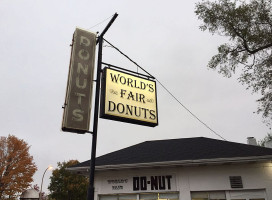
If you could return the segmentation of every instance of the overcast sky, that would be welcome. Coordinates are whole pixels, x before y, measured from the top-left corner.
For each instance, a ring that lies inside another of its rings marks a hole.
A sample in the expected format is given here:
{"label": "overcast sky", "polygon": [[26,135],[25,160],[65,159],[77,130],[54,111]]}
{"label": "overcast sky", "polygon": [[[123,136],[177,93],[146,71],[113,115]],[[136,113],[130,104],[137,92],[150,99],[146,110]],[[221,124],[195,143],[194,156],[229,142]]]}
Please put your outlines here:
{"label": "overcast sky", "polygon": [[[90,159],[92,138],[90,134],[80,135],[60,131],[63,112],[62,107],[64,102],[70,57],[70,46],[73,33],[76,27],[81,27],[94,32],[102,31],[110,19],[97,26],[93,26],[112,16],[116,11],[119,16],[104,37],[128,55],[166,86],[176,97],[196,115],[218,133],[228,140],[235,142],[246,143],[246,138],[252,136],[259,140],[265,136],[269,129],[262,122],[261,116],[253,113],[257,107],[255,100],[259,97],[254,95],[237,81],[237,76],[229,79],[223,77],[213,70],[208,70],[206,66],[209,60],[217,51],[217,45],[227,41],[224,37],[215,36],[199,30],[200,23],[194,13],[194,8],[197,1],[173,0],[169,1],[155,0],[148,1],[144,0],[131,1],[119,0],[112,1],[100,0],[39,0],[0,0],[0,88],[1,94],[0,103],[1,107],[0,120],[1,137],[12,134],[26,141],[31,147],[30,152],[39,169],[34,177],[34,183],[40,185],[43,172],[49,164],[56,167],[58,162],[67,161],[71,159],[77,159],[81,162]],[[97,156],[148,140],[153,140],[194,137],[200,136],[221,139],[195,119],[172,98],[162,87],[158,84],[158,104],[159,126],[153,128],[101,119],[99,119],[97,151]],[[137,71],[135,66],[112,48],[104,47],[103,61],[115,65]],[[47,188],[51,172],[47,172],[43,187]]]}

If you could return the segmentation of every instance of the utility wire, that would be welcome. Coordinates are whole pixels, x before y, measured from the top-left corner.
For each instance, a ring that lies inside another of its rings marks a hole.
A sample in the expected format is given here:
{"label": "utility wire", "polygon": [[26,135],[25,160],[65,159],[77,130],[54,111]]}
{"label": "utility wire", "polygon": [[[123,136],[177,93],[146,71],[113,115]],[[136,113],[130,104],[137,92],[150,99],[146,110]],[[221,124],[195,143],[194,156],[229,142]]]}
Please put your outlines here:
{"label": "utility wire", "polygon": [[186,110],[195,118],[207,128],[222,139],[226,141],[226,139],[224,138],[216,132],[205,123],[198,117],[194,114],[183,104],[166,88],[158,79],[156,79],[159,84],[175,99],[182,107]]}
{"label": "utility wire", "polygon": [[109,19],[113,17],[113,15],[111,15],[111,16],[107,18],[93,26],[87,29],[88,30],[97,26],[103,23]]}
{"label": "utility wire", "polygon": [[141,69],[151,77],[151,78],[155,79],[157,79],[153,76],[139,65],[125,54],[116,47],[109,42],[104,38],[102,39],[105,41],[120,53],[128,59],[138,67]]}
{"label": "utility wire", "polygon": [[172,94],[158,79],[153,76],[139,65],[129,57],[116,47],[105,39],[104,37],[103,40],[107,42],[111,47],[115,49],[124,56],[138,67],[144,71],[146,73],[152,78],[153,78],[166,90],[168,94],[174,98],[180,105],[196,119],[212,132],[219,137],[224,140],[227,141],[227,140],[215,131],[209,126],[193,113]]}

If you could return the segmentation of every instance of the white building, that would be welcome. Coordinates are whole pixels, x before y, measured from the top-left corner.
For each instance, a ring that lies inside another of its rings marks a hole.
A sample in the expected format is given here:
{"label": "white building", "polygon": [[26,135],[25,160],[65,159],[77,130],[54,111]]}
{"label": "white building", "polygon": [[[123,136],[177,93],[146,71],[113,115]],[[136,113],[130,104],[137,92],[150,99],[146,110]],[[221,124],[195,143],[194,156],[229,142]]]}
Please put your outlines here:
{"label": "white building", "polygon": [[[157,200],[161,199],[168,200],[253,200],[272,200],[272,149],[257,146],[199,137],[195,138],[178,139],[155,141],[149,141],[142,143],[101,156],[96,159],[95,190],[95,200]],[[69,168],[69,170],[86,175],[91,161],[87,161]]]}

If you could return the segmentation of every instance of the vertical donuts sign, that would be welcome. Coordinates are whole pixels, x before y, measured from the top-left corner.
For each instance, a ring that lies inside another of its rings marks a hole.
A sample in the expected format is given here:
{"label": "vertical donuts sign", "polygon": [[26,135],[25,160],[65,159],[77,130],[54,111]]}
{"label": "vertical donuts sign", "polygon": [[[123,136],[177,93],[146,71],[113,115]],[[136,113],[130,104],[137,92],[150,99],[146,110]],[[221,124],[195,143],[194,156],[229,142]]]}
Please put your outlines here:
{"label": "vertical donuts sign", "polygon": [[89,129],[90,118],[92,95],[93,79],[95,56],[96,38],[96,34],[85,30],[84,29],[76,28],[73,36],[73,40],[71,56],[68,79],[67,85],[65,102],[64,107],[64,111],[62,125],[62,130],[65,131],[80,133],[86,133]]}

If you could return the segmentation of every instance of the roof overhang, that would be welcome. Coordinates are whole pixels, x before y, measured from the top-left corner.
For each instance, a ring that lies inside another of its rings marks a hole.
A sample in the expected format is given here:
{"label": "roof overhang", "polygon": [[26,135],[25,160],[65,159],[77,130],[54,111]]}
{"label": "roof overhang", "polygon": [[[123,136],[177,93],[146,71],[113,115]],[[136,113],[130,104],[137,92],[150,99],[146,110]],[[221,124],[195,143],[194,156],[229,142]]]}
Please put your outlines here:
{"label": "roof overhang", "polygon": [[[95,167],[95,171],[119,170],[124,169],[144,168],[165,167],[189,166],[210,165],[234,164],[252,163],[255,162],[263,162],[272,161],[272,155],[268,155],[266,156],[262,156],[244,157],[224,158],[208,159],[190,160],[172,161],[162,162],[140,163],[127,164],[107,165],[100,165]],[[79,174],[88,174],[90,166],[83,166],[81,167],[71,167],[66,169],[70,171]]]}

